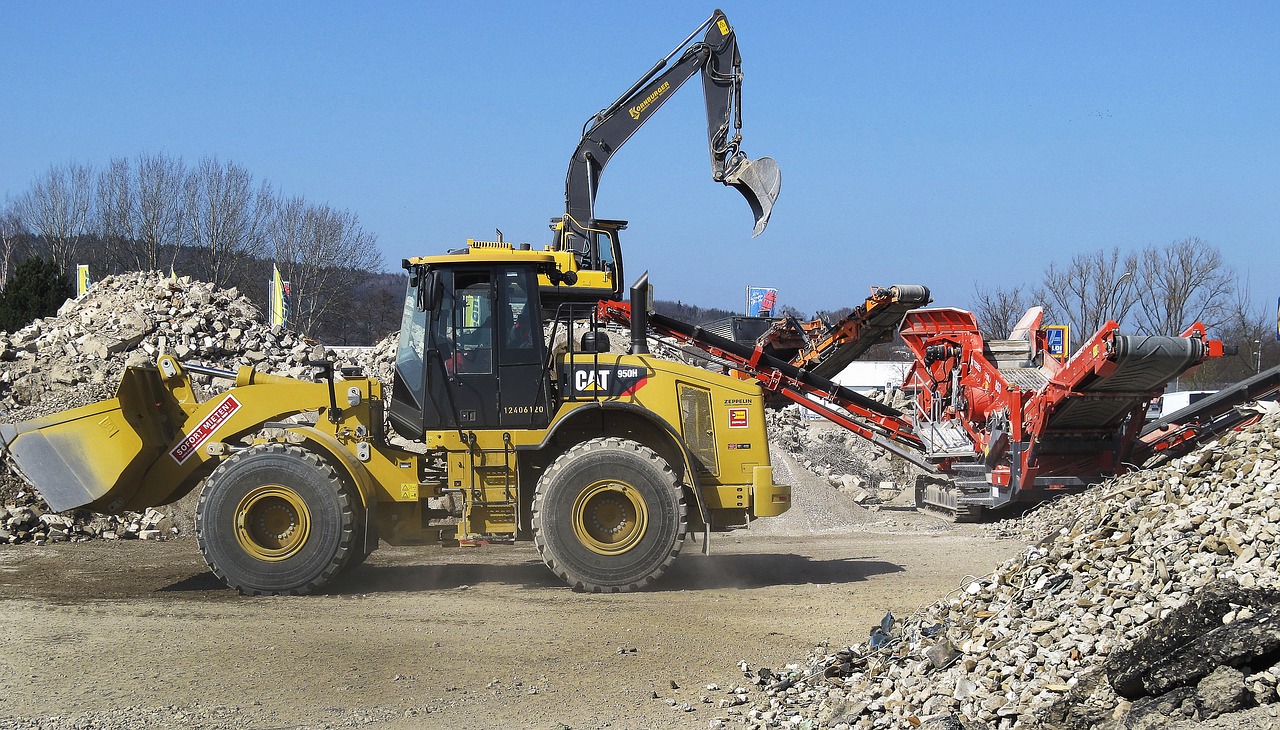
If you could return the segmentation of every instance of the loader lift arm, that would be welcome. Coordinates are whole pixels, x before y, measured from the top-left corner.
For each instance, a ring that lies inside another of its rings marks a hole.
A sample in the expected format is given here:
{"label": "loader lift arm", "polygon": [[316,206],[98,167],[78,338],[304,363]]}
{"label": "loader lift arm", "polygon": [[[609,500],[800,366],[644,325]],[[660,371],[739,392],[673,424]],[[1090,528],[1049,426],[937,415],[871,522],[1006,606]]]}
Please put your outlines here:
{"label": "loader lift arm", "polygon": [[[749,202],[755,218],[754,236],[764,231],[780,188],[780,175],[776,161],[766,156],[752,162],[741,152],[741,61],[735,34],[722,11],[717,11],[630,87],[617,100],[587,121],[566,173],[565,214],[551,222],[555,233],[552,250],[574,252],[579,268],[598,272],[613,264],[614,292],[600,292],[620,299],[622,275],[620,251],[601,252],[600,234],[609,234],[607,245],[617,247],[617,231],[625,224],[620,221],[599,221],[595,219],[594,205],[600,177],[613,154],[694,74],[702,72],[713,180],[737,188]],[[690,43],[705,28],[706,33],[702,41]],[[679,60],[667,65],[679,53]]]}

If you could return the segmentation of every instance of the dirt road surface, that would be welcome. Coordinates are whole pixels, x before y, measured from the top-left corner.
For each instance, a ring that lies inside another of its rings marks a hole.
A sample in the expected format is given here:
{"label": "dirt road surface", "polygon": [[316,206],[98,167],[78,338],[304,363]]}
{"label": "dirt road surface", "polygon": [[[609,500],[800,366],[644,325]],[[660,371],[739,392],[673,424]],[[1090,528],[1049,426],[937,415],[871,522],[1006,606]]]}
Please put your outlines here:
{"label": "dirt road surface", "polygon": [[324,595],[248,599],[227,588],[206,568],[193,536],[160,543],[129,541],[0,546],[0,728],[127,730],[157,728],[538,728],[706,728],[730,689],[745,682],[737,663],[775,668],[803,659],[816,642],[846,645],[864,640],[888,609],[902,616],[958,587],[967,575],[982,575],[1023,547],[1014,541],[994,541],[976,526],[951,525],[899,502],[874,511],[857,506],[785,455],[775,460],[794,487],[792,511],[745,531],[712,535],[711,555],[700,555],[701,541],[690,539],[672,568],[651,590],[607,596],[574,593],[550,573],[530,543],[468,548],[382,548]]}
{"label": "dirt road surface", "polygon": [[705,687],[709,682],[728,688],[742,681],[736,663],[776,667],[803,657],[814,641],[862,641],[887,608],[903,614],[957,586],[966,574],[982,572],[1020,547],[1014,542],[994,542],[972,529],[880,533],[871,525],[853,532],[787,537],[740,534],[713,537],[711,556],[702,556],[693,541],[654,591],[608,596],[575,594],[555,580],[530,545],[460,549],[384,547],[347,581],[325,595],[296,598],[243,598],[221,585],[206,568],[191,537],[163,543],[105,542],[0,548],[0,727],[228,727],[703,728],[724,711],[699,699],[726,697]]}

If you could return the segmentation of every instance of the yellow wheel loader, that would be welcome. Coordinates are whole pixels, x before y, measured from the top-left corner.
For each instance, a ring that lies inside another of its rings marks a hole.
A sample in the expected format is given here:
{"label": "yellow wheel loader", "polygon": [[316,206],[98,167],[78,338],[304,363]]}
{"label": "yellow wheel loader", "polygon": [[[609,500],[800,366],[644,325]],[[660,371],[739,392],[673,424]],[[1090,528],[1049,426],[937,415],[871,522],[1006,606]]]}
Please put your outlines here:
{"label": "yellow wheel loader", "polygon": [[[760,386],[648,355],[642,316],[634,322],[631,353],[610,355],[607,335],[595,319],[597,299],[622,297],[622,260],[618,234],[627,223],[595,218],[594,201],[601,173],[610,158],[687,79],[702,75],[713,179],[742,192],[756,218],[755,234],[763,231],[782,184],[777,164],[768,156],[752,161],[741,151],[741,75],[736,35],[722,12],[718,11],[585,126],[566,175],[566,213],[552,222],[554,242],[540,253],[499,242],[473,242],[463,252],[404,261],[410,275],[391,394],[379,382],[320,363],[325,382],[308,382],[242,369],[234,374],[161,356],[154,368],[128,368],[115,399],[19,424],[0,426],[0,439],[13,464],[56,511],[83,508],[112,513],[166,504],[200,488],[195,527],[201,552],[218,577],[244,593],[308,593],[365,559],[378,545],[438,542],[457,545],[533,540],[548,567],[576,589],[609,593],[643,587],[663,574],[692,530],[708,532],[780,514],[789,507],[790,487],[773,484]],[[191,376],[231,379],[235,387],[208,401],[197,399]],[[393,446],[386,425],[408,444]],[[555,322],[548,338],[543,320]]]}
{"label": "yellow wheel loader", "polygon": [[[787,510],[791,488],[773,483],[760,386],[648,354],[641,322],[629,354],[609,354],[607,333],[593,318],[594,305],[560,302],[546,334],[539,280],[569,284],[550,253],[515,249],[509,244],[473,242],[464,252],[405,260],[409,280],[392,389],[387,399],[379,382],[318,362],[323,378],[315,383],[241,369],[235,374],[161,356],[155,367],[132,367],[125,372],[116,399],[1,428],[0,437],[12,463],[56,511],[82,507],[108,513],[162,505],[200,489],[195,528],[199,546],[212,571],[230,586],[249,594],[302,594],[321,588],[339,573],[362,562],[381,540],[394,545],[433,543],[464,545],[532,540],[549,568],[578,591],[615,592],[641,588],[660,577],[677,556],[687,533],[731,528]],[[197,398],[192,376],[234,379],[231,389],[207,400]],[[645,312],[647,285],[632,290],[632,312]],[[386,425],[407,443],[394,446]]]}

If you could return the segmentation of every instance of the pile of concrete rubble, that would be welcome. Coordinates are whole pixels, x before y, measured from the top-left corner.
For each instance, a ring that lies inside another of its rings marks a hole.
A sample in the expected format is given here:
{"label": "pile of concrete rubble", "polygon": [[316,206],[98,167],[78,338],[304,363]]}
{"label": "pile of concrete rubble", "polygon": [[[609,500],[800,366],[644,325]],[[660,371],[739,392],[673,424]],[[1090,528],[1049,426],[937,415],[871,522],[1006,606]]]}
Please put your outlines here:
{"label": "pile of concrete rubble", "polygon": [[791,455],[800,466],[827,479],[830,484],[858,504],[872,504],[891,500],[903,490],[912,487],[919,470],[909,463],[888,453],[860,437],[826,421],[812,422],[806,418],[807,411],[796,404],[766,414],[767,426],[771,444]]}
{"label": "pile of concrete rubble", "polygon": [[809,657],[780,671],[747,671],[754,695],[713,723],[773,727],[892,728],[914,726],[941,728],[1158,728],[1179,720],[1199,720],[1239,711],[1273,713],[1280,668],[1280,582],[1275,545],[1280,532],[1280,417],[1272,416],[1158,469],[1134,472],[996,526],[998,532],[1040,542],[987,575],[969,580],[948,596],[900,620],[889,616],[861,642],[819,645]]}
{"label": "pile of concrete rubble", "polygon": [[163,352],[211,366],[232,369],[242,364],[296,377],[306,374],[305,361],[324,358],[327,350],[307,342],[292,332],[265,324],[258,309],[235,289],[223,290],[189,277],[171,278],[157,272],[112,275],[94,284],[83,296],[68,301],[54,317],[39,319],[17,332],[0,335],[0,406],[8,419],[27,419],[111,397],[125,366],[151,364]]}
{"label": "pile of concrete rubble", "polygon": [[13,503],[0,508],[0,543],[31,542],[38,545],[61,542],[79,542],[97,538],[110,540],[123,539],[161,540],[179,533],[173,514],[150,508],[143,513],[128,513],[124,515],[96,515],[83,510],[60,514],[48,513],[39,498],[25,492],[17,492]]}
{"label": "pile of concrete rubble", "polygon": [[[19,422],[113,397],[121,374],[126,366],[152,364],[161,353],[171,353],[181,359],[231,371],[245,364],[267,372],[305,378],[316,371],[305,364],[310,360],[337,359],[339,364],[356,366],[389,383],[394,363],[395,336],[389,337],[375,347],[345,351],[343,357],[284,328],[267,326],[257,308],[234,289],[221,290],[206,282],[152,272],[109,276],[96,283],[81,297],[68,301],[54,317],[40,319],[14,333],[0,333],[0,422]],[[188,528],[186,519],[169,508],[115,516],[100,516],[83,510],[51,515],[40,497],[6,468],[0,468],[0,543],[73,541],[94,538],[159,539]],[[196,376],[195,381],[205,397],[230,386],[230,382]]]}

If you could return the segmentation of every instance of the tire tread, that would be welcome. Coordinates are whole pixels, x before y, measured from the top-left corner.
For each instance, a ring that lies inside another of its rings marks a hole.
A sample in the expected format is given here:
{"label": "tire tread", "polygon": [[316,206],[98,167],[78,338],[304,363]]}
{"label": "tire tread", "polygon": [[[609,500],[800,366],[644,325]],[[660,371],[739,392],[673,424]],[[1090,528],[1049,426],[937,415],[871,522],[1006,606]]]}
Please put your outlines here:
{"label": "tire tread", "polygon": [[314,452],[295,445],[273,442],[236,452],[217,466],[206,479],[196,507],[195,530],[200,551],[210,570],[224,583],[244,595],[306,595],[321,589],[346,567],[355,551],[356,528],[340,531],[339,543],[327,566],[315,577],[303,585],[281,590],[264,589],[248,585],[216,563],[216,559],[211,554],[211,546],[206,538],[205,515],[209,499],[218,488],[219,479],[241,462],[267,454],[274,454],[296,459],[319,474],[332,485],[340,506],[340,517],[344,525],[355,525],[355,503],[350,489],[331,464]]}
{"label": "tire tread", "polygon": [[[616,436],[595,438],[576,444],[557,457],[538,481],[531,511],[534,544],[544,562],[552,572],[576,591],[596,593],[618,593],[642,590],[662,576],[679,555],[687,527],[686,504],[683,492],[670,465],[653,450],[637,442]],[[660,563],[646,575],[626,585],[599,585],[582,576],[576,575],[556,560],[539,525],[541,514],[545,508],[547,485],[551,484],[580,455],[604,448],[630,451],[658,468],[668,486],[677,492],[678,524],[674,543]]]}

